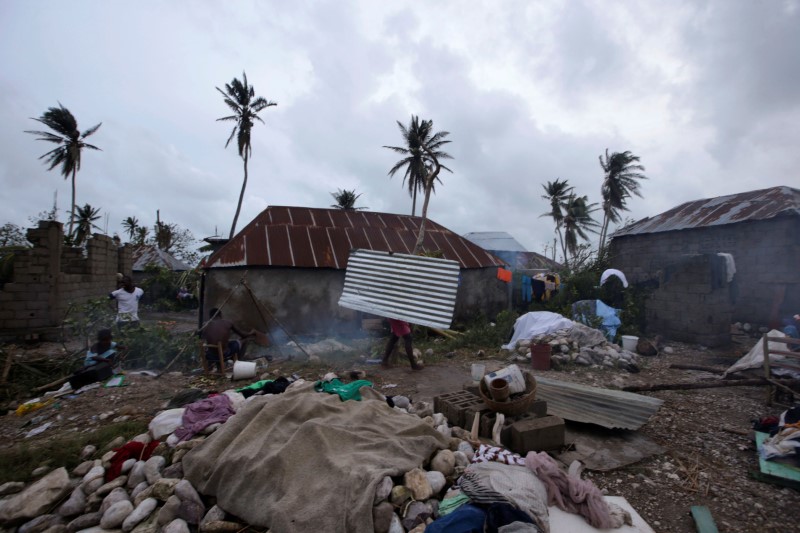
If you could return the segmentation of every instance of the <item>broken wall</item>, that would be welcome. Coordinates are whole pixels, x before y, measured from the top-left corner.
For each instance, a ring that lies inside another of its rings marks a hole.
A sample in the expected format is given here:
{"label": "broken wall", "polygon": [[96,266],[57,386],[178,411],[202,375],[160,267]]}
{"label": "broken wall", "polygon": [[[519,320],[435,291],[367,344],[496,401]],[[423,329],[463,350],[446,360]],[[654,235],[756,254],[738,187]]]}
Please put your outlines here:
{"label": "broken wall", "polygon": [[41,221],[37,227],[27,230],[27,237],[34,247],[15,253],[12,278],[0,291],[0,334],[7,336],[41,332],[60,326],[70,305],[81,304],[91,299],[104,296],[116,288],[118,272],[130,274],[132,266],[131,246],[118,247],[109,236],[96,234],[89,240],[85,249],[64,246],[63,225],[59,222]]}

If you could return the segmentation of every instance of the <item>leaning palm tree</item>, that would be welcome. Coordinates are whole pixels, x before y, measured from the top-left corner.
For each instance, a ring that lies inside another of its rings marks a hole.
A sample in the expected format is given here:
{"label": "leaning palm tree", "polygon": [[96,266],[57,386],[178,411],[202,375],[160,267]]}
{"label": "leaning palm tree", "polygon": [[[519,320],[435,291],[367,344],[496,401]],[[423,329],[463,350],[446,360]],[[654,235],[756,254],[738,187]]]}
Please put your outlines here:
{"label": "leaning palm tree", "polygon": [[[564,204],[564,213],[563,224],[565,249],[574,256],[578,250],[578,239],[589,240],[587,232],[596,233],[596,228],[601,225],[594,220],[591,214],[598,210],[597,204],[590,204],[588,200],[587,196],[577,196],[574,194],[570,194]],[[569,268],[566,252],[565,255],[565,267]]]}
{"label": "leaning palm tree", "polygon": [[[424,121],[420,122],[418,116],[412,116],[408,127],[397,121],[405,146],[401,147],[383,146],[405,156],[392,167],[388,173],[391,178],[396,172],[405,167],[403,183],[408,185],[409,194],[412,198],[412,216],[415,216],[417,193],[425,190],[425,178],[433,169],[433,157],[438,160],[445,159],[453,159],[450,155],[439,149],[445,144],[451,142],[443,139],[449,133],[443,132],[432,134],[432,121]],[[433,156],[427,155],[422,146],[426,146]],[[440,165],[442,169],[452,172],[448,167]],[[433,184],[431,190],[434,191]]]}
{"label": "leaning palm tree", "polygon": [[603,200],[602,207],[604,215],[600,233],[599,250],[603,249],[605,245],[609,223],[618,223],[621,219],[621,211],[627,210],[626,201],[631,195],[642,197],[638,180],[643,180],[648,178],[642,173],[645,169],[643,165],[637,164],[640,158],[634,155],[630,151],[609,153],[606,148],[604,161],[602,154],[599,158],[600,164],[604,172],[604,178],[601,188],[601,193]]}
{"label": "leaning palm tree", "polygon": [[337,189],[337,193],[330,193],[336,202],[336,204],[330,206],[333,208],[344,210],[361,210],[368,209],[368,207],[355,207],[355,203],[362,194],[356,194],[355,190],[347,190]]}
{"label": "leaning palm tree", "polygon": [[75,225],[74,234],[71,234],[72,244],[75,246],[80,246],[85,242],[93,229],[102,230],[95,222],[101,218],[100,213],[100,208],[94,208],[86,203],[83,207],[79,207],[76,212],[73,221]]}
{"label": "leaning palm tree", "polygon": [[566,259],[566,249],[562,233],[562,229],[564,220],[564,214],[563,210],[567,199],[572,192],[574,188],[568,184],[567,180],[556,179],[555,182],[549,182],[542,186],[546,194],[541,197],[550,203],[550,211],[542,214],[540,217],[551,217],[554,222],[564,258]]}
{"label": "leaning palm tree", "polygon": [[59,107],[51,107],[40,117],[31,119],[43,124],[53,131],[25,131],[28,133],[40,136],[36,139],[54,143],[59,146],[39,157],[39,159],[47,159],[45,163],[50,165],[48,171],[61,165],[61,173],[65,179],[71,176],[71,185],[72,195],[71,202],[70,223],[68,235],[72,235],[75,218],[76,200],[76,173],[80,170],[82,149],[86,148],[94,150],[101,150],[97,147],[84,141],[98,130],[102,123],[96,125],[81,133],[78,129],[77,121],[68,109],[59,103]]}
{"label": "leaning palm tree", "polygon": [[229,238],[233,238],[241,208],[248,178],[248,160],[252,152],[251,143],[251,131],[255,120],[265,123],[257,114],[267,107],[277,106],[277,103],[269,101],[262,97],[256,97],[254,87],[248,84],[245,72],[241,81],[234,77],[231,83],[225,85],[225,91],[215,88],[223,95],[225,103],[235,114],[217,119],[219,121],[232,121],[236,122],[225,145],[226,149],[235,135],[237,137],[238,151],[244,162],[244,179],[231,229]]}
{"label": "leaning palm tree", "polygon": [[149,228],[145,226],[140,226],[136,228],[135,235],[133,239],[134,244],[140,246],[145,244],[149,235]]}
{"label": "leaning palm tree", "polygon": [[137,218],[132,216],[130,216],[122,221],[122,225],[128,235],[130,241],[133,241],[134,237],[136,234],[139,227],[139,222]]}

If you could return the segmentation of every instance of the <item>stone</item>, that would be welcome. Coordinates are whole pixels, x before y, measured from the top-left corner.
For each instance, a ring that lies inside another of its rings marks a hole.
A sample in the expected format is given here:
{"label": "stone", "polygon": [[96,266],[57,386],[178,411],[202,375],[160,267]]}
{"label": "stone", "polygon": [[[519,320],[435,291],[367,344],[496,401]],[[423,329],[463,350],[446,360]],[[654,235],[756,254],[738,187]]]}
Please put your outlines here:
{"label": "stone", "polygon": [[101,513],[105,513],[110,507],[119,502],[124,501],[130,501],[129,497],[125,489],[121,488],[115,488],[104,498],[101,505],[99,509]]}
{"label": "stone", "polygon": [[165,468],[162,472],[162,477],[169,478],[182,479],[184,476],[183,470],[183,466],[181,462],[174,462],[173,464]]}
{"label": "stone", "polygon": [[61,467],[51,472],[20,492],[0,502],[0,523],[17,522],[33,518],[46,513],[72,489],[66,468]]}
{"label": "stone", "polygon": [[187,524],[194,525],[198,525],[202,520],[206,511],[204,504],[193,501],[182,500],[178,510],[177,517],[183,519]]}
{"label": "stone", "polygon": [[109,493],[116,488],[125,486],[127,482],[127,476],[122,475],[109,482],[105,484],[98,488],[95,492],[98,496],[103,496]]}
{"label": "stone", "polygon": [[40,477],[51,470],[52,469],[48,466],[41,466],[35,469],[34,469],[31,475],[34,478]]}
{"label": "stone", "polygon": [[112,451],[123,446],[126,442],[125,437],[119,436],[115,438],[104,447],[104,450],[110,450]]}
{"label": "stone", "polygon": [[452,432],[450,427],[445,423],[440,425],[436,427],[436,430],[448,439],[452,436]]}
{"label": "stone", "polygon": [[[148,485],[145,489],[136,494],[136,496],[132,498],[133,504],[134,502],[134,507],[138,506],[139,504],[147,498],[153,496],[153,487]],[[146,481],[142,483],[146,484]]]}
{"label": "stone", "polygon": [[157,506],[158,502],[155,498],[147,498],[138,505],[125,519],[122,525],[123,532],[127,533],[131,531],[140,523],[150,517]]}
{"label": "stone", "polygon": [[173,463],[180,463],[183,457],[188,451],[189,450],[183,449],[181,450],[177,450],[173,453],[172,460]]}
{"label": "stone", "polygon": [[152,486],[152,495],[162,501],[166,501],[169,497],[173,495],[176,486],[180,480],[176,479],[160,478]]}
{"label": "stone", "polygon": [[86,495],[80,487],[76,487],[72,492],[70,496],[58,509],[58,514],[64,517],[69,517],[76,516],[85,512],[86,504],[87,502]]}
{"label": "stone", "polygon": [[433,425],[435,426],[439,426],[443,424],[447,424],[447,419],[445,415],[443,413],[437,412],[432,415],[433,421]]}
{"label": "stone", "polygon": [[116,502],[107,509],[103,514],[99,525],[104,529],[117,529],[131,513],[134,509],[133,505],[128,499]]}
{"label": "stone", "polygon": [[190,533],[188,525],[183,519],[177,518],[162,528],[162,533]]}
{"label": "stone", "polygon": [[[204,506],[203,502],[193,485],[187,479],[182,479],[175,485],[174,494],[184,501],[191,501]],[[203,512],[205,513],[205,508]]]}
{"label": "stone", "polygon": [[433,414],[433,407],[431,403],[423,401],[418,401],[409,408],[409,412],[416,415],[421,418],[424,418]]}
{"label": "stone", "polygon": [[394,506],[399,507],[412,497],[411,491],[407,487],[403,485],[397,485],[392,488],[390,497],[390,501]]}
{"label": "stone", "polygon": [[439,450],[431,461],[430,469],[440,472],[445,476],[449,476],[453,473],[455,465],[455,458],[453,452],[448,449],[446,450]]}
{"label": "stone", "polygon": [[438,471],[432,470],[425,473],[427,479],[431,487],[433,495],[439,494],[445,486],[446,482],[445,475]]}
{"label": "stone", "polygon": [[106,482],[104,481],[105,469],[101,466],[94,466],[82,477],[82,488],[85,494],[88,495],[92,493]]}
{"label": "stone", "polygon": [[405,533],[405,530],[400,519],[396,513],[392,515],[391,523],[389,528],[388,533]]}
{"label": "stone", "polygon": [[408,409],[412,403],[408,397],[399,395],[394,397],[393,395],[392,400],[395,406],[404,409]]}
{"label": "stone", "polygon": [[415,500],[424,500],[430,498],[432,494],[432,489],[425,475],[425,471],[416,467],[404,475],[404,484],[410,491]]}
{"label": "stone", "polygon": [[20,492],[25,486],[25,482],[7,482],[0,485],[0,496],[5,496],[16,493]]}
{"label": "stone", "polygon": [[[373,504],[376,505],[384,501],[388,498],[392,491],[394,485],[390,476],[386,476],[377,484]],[[388,522],[387,527],[388,529]]]}
{"label": "stone", "polygon": [[43,533],[67,533],[67,531],[66,524],[61,523],[59,524],[54,524],[41,532]]}
{"label": "stone", "polygon": [[234,533],[246,528],[245,525],[237,522],[227,521],[213,521],[206,524],[200,528],[201,533]]}
{"label": "stone", "polygon": [[103,514],[99,512],[93,512],[82,515],[74,519],[67,524],[67,532],[74,532],[90,528],[99,524]]}
{"label": "stone", "polygon": [[469,465],[470,461],[466,454],[462,451],[454,451],[455,467],[465,467]]}
{"label": "stone", "polygon": [[121,473],[125,474],[130,471],[132,467],[136,464],[137,460],[132,458],[125,460],[122,464],[121,469]]}
{"label": "stone", "polygon": [[[82,530],[78,530],[82,533],[111,533],[110,531],[103,528],[98,525],[96,526],[90,527]],[[112,533],[116,533],[120,531],[119,529],[115,529]]]}
{"label": "stone", "polygon": [[142,481],[142,482],[132,489],[131,493],[130,495],[132,500],[135,500],[139,494],[140,494],[149,487],[149,486],[146,481]]}
{"label": "stone", "polygon": [[94,461],[88,460],[81,463],[72,470],[72,475],[78,477],[82,477],[86,475],[93,466],[95,466]]}
{"label": "stone", "polygon": [[42,533],[46,530],[54,526],[65,524],[62,516],[53,514],[46,514],[35,518],[32,520],[22,525],[18,528],[17,533]]}
{"label": "stone", "polygon": [[206,514],[203,518],[200,524],[201,531],[205,524],[212,522],[219,521],[224,521],[227,513],[221,508],[217,505],[214,505],[208,510]]}
{"label": "stone", "polygon": [[146,480],[146,477],[144,469],[145,463],[144,461],[137,461],[131,469],[128,475],[128,488],[132,488],[142,482]]}
{"label": "stone", "polygon": [[[143,433],[134,437],[130,442],[139,442],[146,445],[152,442],[152,436],[148,433]],[[134,413],[123,413],[124,408],[119,411],[123,414],[136,414]]]}
{"label": "stone", "polygon": [[131,533],[159,533],[160,527],[157,521],[157,513],[153,512],[148,518],[141,522],[133,529]]}
{"label": "stone", "polygon": [[115,451],[111,450],[103,454],[101,458],[101,462],[102,464],[105,468],[109,468],[111,459],[116,455]]}
{"label": "stone", "polygon": [[425,502],[432,510],[432,514],[431,518],[435,520],[439,517],[439,508],[440,502],[438,499],[432,498]]}
{"label": "stone", "polygon": [[145,462],[144,469],[145,476],[148,482],[152,485],[162,477],[161,472],[166,464],[166,459],[162,456],[158,455],[156,456],[152,456]]}
{"label": "stone", "polygon": [[97,447],[93,445],[86,445],[82,450],[80,455],[81,459],[87,459],[92,456],[94,455],[97,450]]}
{"label": "stone", "polygon": [[429,505],[419,501],[413,501],[408,507],[405,512],[405,516],[402,520],[402,524],[407,530],[411,530],[418,525],[425,524],[426,519],[432,517],[432,510]]}
{"label": "stone", "polygon": [[394,508],[391,503],[385,501],[373,507],[372,511],[374,532],[377,533],[388,533],[392,518],[394,515]]}
{"label": "stone", "polygon": [[171,522],[177,518],[181,502],[179,498],[173,495],[169,497],[163,507],[158,512],[158,516],[157,520],[158,524],[163,526]]}

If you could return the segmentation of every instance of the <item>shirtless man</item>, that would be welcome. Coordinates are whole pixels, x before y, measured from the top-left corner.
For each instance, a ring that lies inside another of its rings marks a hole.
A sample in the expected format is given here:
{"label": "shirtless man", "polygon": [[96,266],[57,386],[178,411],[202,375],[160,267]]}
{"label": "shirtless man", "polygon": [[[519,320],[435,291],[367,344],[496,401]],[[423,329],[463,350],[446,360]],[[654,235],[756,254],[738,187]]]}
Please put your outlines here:
{"label": "shirtless man", "polygon": [[[201,334],[201,337],[205,340],[206,344],[213,345],[222,344],[224,352],[225,359],[236,357],[236,359],[242,359],[245,353],[249,339],[255,336],[255,331],[251,330],[249,333],[245,333],[238,329],[232,321],[223,318],[221,312],[216,308],[211,308],[209,315],[212,319],[207,324]],[[211,348],[206,350],[206,357],[209,365],[219,364],[217,349]],[[230,339],[231,333],[237,334],[241,339]]]}

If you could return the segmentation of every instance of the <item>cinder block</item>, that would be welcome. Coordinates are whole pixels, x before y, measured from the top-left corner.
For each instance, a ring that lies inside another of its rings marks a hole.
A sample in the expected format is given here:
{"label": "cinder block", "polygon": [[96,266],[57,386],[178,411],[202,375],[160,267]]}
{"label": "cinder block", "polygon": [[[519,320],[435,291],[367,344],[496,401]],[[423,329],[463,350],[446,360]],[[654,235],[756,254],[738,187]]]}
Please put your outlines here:
{"label": "cinder block", "polygon": [[528,408],[528,413],[530,413],[537,417],[543,417],[547,415],[547,402],[544,400],[535,400],[531,405],[529,409]]}
{"label": "cinder block", "polygon": [[[475,414],[479,412],[482,420],[488,416],[494,416],[494,412],[483,402],[478,397],[478,402],[466,408],[463,414],[463,423],[462,427],[467,430],[471,430],[475,415]],[[480,435],[480,428],[479,433]]]}
{"label": "cinder block", "polygon": [[462,386],[462,390],[469,392],[474,395],[480,397],[479,388],[478,384],[471,380],[467,380]]}
{"label": "cinder block", "polygon": [[463,410],[477,401],[480,402],[479,398],[465,391],[455,391],[434,397],[434,411],[439,412],[445,415],[451,425],[461,425],[463,418]]}
{"label": "cinder block", "polygon": [[543,417],[536,417],[515,421],[511,426],[511,438],[510,447],[513,452],[524,454],[530,451],[541,451],[557,449],[564,445],[565,433],[564,420],[556,416],[547,416]]}

